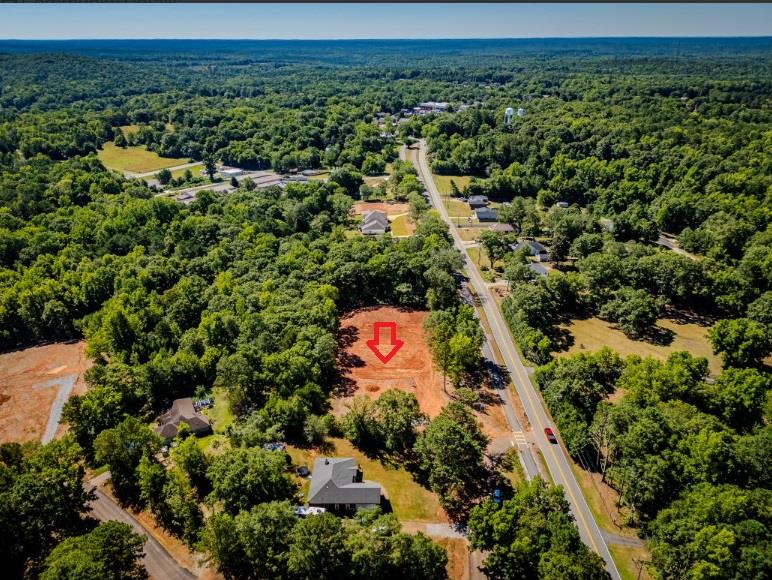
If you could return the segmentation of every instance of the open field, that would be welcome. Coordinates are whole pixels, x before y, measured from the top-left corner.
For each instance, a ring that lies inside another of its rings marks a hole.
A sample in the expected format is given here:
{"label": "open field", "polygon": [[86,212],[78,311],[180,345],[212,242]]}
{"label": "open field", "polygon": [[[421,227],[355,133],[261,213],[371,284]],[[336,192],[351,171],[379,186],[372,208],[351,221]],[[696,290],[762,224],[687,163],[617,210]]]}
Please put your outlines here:
{"label": "open field", "polygon": [[485,228],[466,227],[458,228],[459,235],[463,241],[472,241],[476,240],[478,236],[486,230]]}
{"label": "open field", "polygon": [[456,199],[445,199],[445,204],[448,211],[449,217],[454,218],[458,217],[462,218],[471,217],[475,215],[473,210],[466,203]]}
{"label": "open field", "polygon": [[129,125],[121,126],[119,127],[124,135],[124,136],[128,136],[130,134],[137,133],[139,130],[140,126],[136,124],[131,124],[133,125]]}
{"label": "open field", "polygon": [[451,187],[450,182],[453,181],[459,190],[463,190],[471,181],[471,176],[447,175],[434,175],[433,177],[438,190],[443,195],[450,195],[451,191]]}
{"label": "open field", "polygon": [[361,215],[370,211],[378,211],[385,212],[389,216],[403,214],[409,212],[409,204],[405,203],[368,202],[359,201],[354,204],[353,210],[355,214]]}
{"label": "open field", "polygon": [[447,519],[435,495],[415,482],[410,473],[402,467],[384,465],[379,461],[368,458],[344,439],[334,438],[329,440],[332,448],[323,453],[313,449],[304,449],[288,446],[287,450],[296,466],[305,465],[312,469],[315,457],[326,456],[353,457],[362,469],[364,479],[377,482],[381,485],[384,496],[388,499],[394,513],[400,520],[413,521],[446,522]]}
{"label": "open field", "polygon": [[658,345],[643,341],[631,340],[610,323],[594,317],[582,320],[572,320],[567,328],[574,338],[574,344],[565,352],[556,353],[556,356],[564,356],[583,351],[597,351],[605,346],[609,346],[623,356],[635,354],[644,357],[649,356],[663,361],[670,353],[684,350],[695,356],[702,356],[708,358],[710,373],[715,375],[721,372],[721,359],[713,354],[707,335],[709,328],[690,323],[684,324],[667,319],[660,319],[657,323],[657,327],[673,332],[673,341],[668,345]]}
{"label": "open field", "polygon": [[[340,358],[343,363],[344,384],[338,397],[333,400],[333,411],[338,417],[346,413],[346,405],[356,395],[364,395],[376,400],[385,390],[398,389],[415,394],[422,411],[434,418],[450,400],[453,387],[448,383],[444,391],[442,374],[434,368],[431,354],[422,328],[428,312],[390,307],[362,308],[341,318],[340,331],[343,352]],[[397,323],[397,337],[406,343],[388,363],[382,363],[366,345],[366,341],[373,337],[373,324],[378,321],[393,321]],[[509,429],[502,407],[496,403],[497,395],[481,386],[483,398],[492,401],[483,412],[475,412],[476,417],[489,437],[493,438],[508,434]]]}
{"label": "open field", "polygon": [[189,158],[172,158],[160,157],[156,153],[149,151],[143,146],[122,148],[115,146],[113,142],[107,142],[96,154],[105,167],[109,169],[139,173],[158,170],[165,168],[183,164],[188,162]]}
{"label": "open field", "polygon": [[0,355],[0,443],[36,440],[45,442],[64,432],[65,427],[57,425],[63,405],[71,395],[84,393],[86,388],[82,375],[91,365],[91,361],[84,355],[85,341],[66,343],[57,343],[21,350]]}
{"label": "open field", "polygon": [[194,177],[199,176],[199,173],[203,167],[202,163],[195,165],[188,168],[178,169],[171,172],[172,178],[175,179],[182,177],[186,170],[190,170]]}
{"label": "open field", "polygon": [[390,223],[392,237],[406,237],[412,235],[415,231],[415,225],[410,220],[408,214],[403,214],[393,218]]}
{"label": "open field", "polygon": [[214,404],[211,408],[201,411],[209,420],[212,427],[212,434],[197,438],[197,442],[200,448],[206,452],[215,454],[222,451],[227,448],[229,444],[227,438],[224,434],[225,430],[233,423],[234,419],[229,407],[227,393],[224,388],[214,388],[212,395],[214,400]]}

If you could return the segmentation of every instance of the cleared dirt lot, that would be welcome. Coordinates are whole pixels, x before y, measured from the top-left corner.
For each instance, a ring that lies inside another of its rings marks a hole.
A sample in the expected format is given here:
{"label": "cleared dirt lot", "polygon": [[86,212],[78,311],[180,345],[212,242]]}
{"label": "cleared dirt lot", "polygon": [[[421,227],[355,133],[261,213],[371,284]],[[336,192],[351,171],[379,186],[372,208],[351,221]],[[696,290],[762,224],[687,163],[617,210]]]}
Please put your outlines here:
{"label": "cleared dirt lot", "polygon": [[65,427],[57,424],[63,405],[70,396],[84,393],[86,388],[82,373],[91,365],[91,361],[84,355],[85,341],[66,343],[59,343],[25,349],[0,355],[0,442],[38,440],[47,441],[63,432]]}
{"label": "cleared dirt lot", "polygon": [[[333,400],[333,411],[338,417],[346,413],[346,405],[356,395],[363,394],[375,400],[386,390],[397,389],[414,393],[422,410],[433,419],[450,400],[453,388],[449,382],[444,393],[442,373],[435,369],[423,330],[423,324],[428,313],[424,311],[403,309],[392,307],[372,307],[351,312],[341,319],[340,334],[342,349],[340,360],[343,384],[338,397]],[[382,363],[368,347],[366,341],[373,338],[373,326],[375,322],[392,322],[397,323],[397,338],[404,341],[404,345],[388,363]],[[494,394],[484,387],[481,394],[489,403],[484,411],[475,413],[489,437],[496,437],[509,433],[503,411]]]}
{"label": "cleared dirt lot", "polygon": [[380,211],[384,212],[389,216],[403,214],[409,212],[409,204],[405,203],[368,202],[360,202],[362,201],[354,203],[354,213],[359,214],[363,214],[370,211]]}

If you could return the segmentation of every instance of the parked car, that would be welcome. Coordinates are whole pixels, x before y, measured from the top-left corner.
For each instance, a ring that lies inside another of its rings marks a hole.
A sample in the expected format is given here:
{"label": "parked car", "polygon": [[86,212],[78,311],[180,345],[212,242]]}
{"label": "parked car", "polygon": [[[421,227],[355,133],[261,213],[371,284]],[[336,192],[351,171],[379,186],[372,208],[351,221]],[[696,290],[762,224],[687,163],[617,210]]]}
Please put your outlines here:
{"label": "parked car", "polygon": [[298,476],[302,477],[306,477],[310,475],[310,470],[305,466],[301,466],[297,468],[296,472]]}
{"label": "parked car", "polygon": [[550,443],[554,444],[558,443],[557,439],[553,431],[550,427],[545,427],[544,430],[546,436]]}

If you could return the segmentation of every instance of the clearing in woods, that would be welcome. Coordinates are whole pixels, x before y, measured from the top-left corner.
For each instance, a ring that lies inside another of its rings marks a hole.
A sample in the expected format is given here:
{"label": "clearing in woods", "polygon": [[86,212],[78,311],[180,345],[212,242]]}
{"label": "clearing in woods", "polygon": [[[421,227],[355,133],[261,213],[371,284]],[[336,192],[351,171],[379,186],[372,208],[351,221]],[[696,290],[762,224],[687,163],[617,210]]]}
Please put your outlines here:
{"label": "clearing in woods", "polygon": [[84,393],[86,388],[83,378],[83,372],[91,366],[91,361],[84,355],[85,341],[65,343],[58,343],[25,349],[0,355],[0,443],[36,440],[46,442],[61,434],[66,429],[58,424],[64,404],[71,395]]}
{"label": "clearing in woods", "polygon": [[179,158],[161,157],[154,152],[148,150],[143,146],[137,146],[122,148],[118,147],[112,142],[105,142],[101,150],[97,151],[97,156],[106,168],[121,171],[126,171],[134,173],[142,173],[180,165],[188,162],[189,158]]}
{"label": "clearing in woods", "polygon": [[[370,307],[350,312],[340,320],[340,338],[342,349],[339,359],[343,381],[339,396],[333,400],[334,414],[339,417],[347,412],[346,404],[356,395],[364,394],[374,400],[390,388],[414,393],[422,411],[433,419],[450,400],[453,388],[449,380],[444,391],[442,373],[435,368],[422,326],[429,312],[392,307]],[[375,322],[393,322],[397,323],[397,338],[404,341],[404,345],[388,363],[382,363],[368,347],[366,341],[373,338],[373,326]],[[481,385],[481,399],[489,401],[484,410],[475,412],[475,416],[482,425],[484,432],[491,438],[499,437],[510,432],[498,395]]]}

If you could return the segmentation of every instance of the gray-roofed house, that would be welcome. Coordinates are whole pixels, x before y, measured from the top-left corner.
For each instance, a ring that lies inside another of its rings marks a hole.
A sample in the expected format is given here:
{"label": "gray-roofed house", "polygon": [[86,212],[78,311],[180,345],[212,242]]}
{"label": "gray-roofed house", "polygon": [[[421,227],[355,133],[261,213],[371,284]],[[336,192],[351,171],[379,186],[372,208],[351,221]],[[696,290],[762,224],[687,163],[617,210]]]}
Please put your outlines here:
{"label": "gray-roofed house", "polygon": [[159,417],[159,424],[155,431],[159,436],[167,442],[171,441],[178,433],[179,424],[183,422],[187,424],[192,434],[203,434],[208,433],[211,429],[210,423],[206,417],[196,412],[191,398],[174,399],[171,409]]}
{"label": "gray-roofed house", "polygon": [[485,207],[488,205],[489,201],[486,196],[478,195],[473,195],[468,198],[467,202],[470,208],[473,209]]}
{"label": "gray-roofed house", "polygon": [[496,211],[490,208],[486,207],[483,207],[475,209],[475,214],[478,220],[478,221],[485,222],[496,221],[497,217]]}
{"label": "gray-roofed house", "polygon": [[363,216],[363,221],[359,228],[361,232],[366,235],[371,235],[384,234],[389,228],[389,224],[387,216],[384,212],[376,211],[368,211]]}
{"label": "gray-roofed house", "polygon": [[353,458],[343,458],[323,457],[315,459],[308,495],[308,505],[314,507],[323,507],[330,511],[354,511],[361,508],[369,508],[379,506],[381,501],[381,485],[375,482],[363,481],[362,472]]}
{"label": "gray-roofed house", "polygon": [[542,264],[538,263],[532,263],[529,263],[527,267],[538,276],[544,276],[548,275],[548,271]]}
{"label": "gray-roofed house", "polygon": [[523,247],[527,249],[530,256],[536,257],[537,261],[542,262],[550,262],[550,257],[547,248],[540,243],[533,240],[523,240],[512,246],[511,247],[513,251],[520,251]]}

